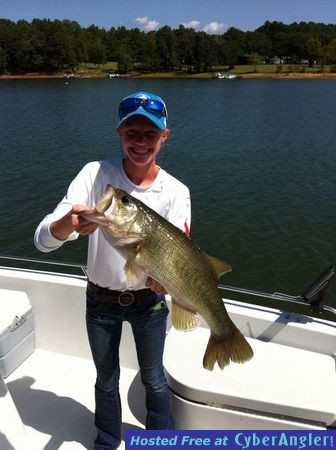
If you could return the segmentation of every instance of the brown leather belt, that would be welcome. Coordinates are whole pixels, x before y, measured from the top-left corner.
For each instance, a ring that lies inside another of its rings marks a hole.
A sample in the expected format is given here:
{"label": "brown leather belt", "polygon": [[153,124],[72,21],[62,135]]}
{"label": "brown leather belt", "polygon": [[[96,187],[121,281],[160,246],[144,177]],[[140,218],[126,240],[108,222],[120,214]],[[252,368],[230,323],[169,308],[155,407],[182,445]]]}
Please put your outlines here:
{"label": "brown leather belt", "polygon": [[101,287],[89,281],[88,280],[87,286],[87,290],[92,293],[97,294],[97,298],[101,300],[102,302],[118,304],[122,306],[131,306],[134,302],[138,304],[142,301],[156,295],[151,289],[145,289],[134,291],[117,291],[106,288]]}

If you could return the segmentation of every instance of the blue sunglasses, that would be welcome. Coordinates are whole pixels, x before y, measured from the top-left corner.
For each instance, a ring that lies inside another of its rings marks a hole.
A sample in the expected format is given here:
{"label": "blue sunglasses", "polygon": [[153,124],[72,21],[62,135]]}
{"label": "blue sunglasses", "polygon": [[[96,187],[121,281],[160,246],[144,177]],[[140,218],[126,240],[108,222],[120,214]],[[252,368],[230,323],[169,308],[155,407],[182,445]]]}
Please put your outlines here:
{"label": "blue sunglasses", "polygon": [[135,111],[140,107],[144,108],[147,111],[151,113],[156,115],[158,114],[167,118],[167,111],[165,105],[161,101],[153,99],[135,98],[127,98],[120,103],[119,110],[119,119],[123,118],[128,114]]}

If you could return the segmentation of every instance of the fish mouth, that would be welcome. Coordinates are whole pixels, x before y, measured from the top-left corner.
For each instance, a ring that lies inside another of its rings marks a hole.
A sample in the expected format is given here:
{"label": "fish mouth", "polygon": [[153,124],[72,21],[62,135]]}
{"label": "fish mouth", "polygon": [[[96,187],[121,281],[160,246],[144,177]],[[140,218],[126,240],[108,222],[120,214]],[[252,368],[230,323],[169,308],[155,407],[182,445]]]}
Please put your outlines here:
{"label": "fish mouth", "polygon": [[107,220],[104,214],[100,213],[95,209],[91,210],[83,210],[78,213],[79,216],[90,222],[96,223],[100,225],[107,226]]}
{"label": "fish mouth", "polygon": [[82,217],[90,222],[98,223],[100,225],[107,226],[109,222],[106,216],[110,215],[114,207],[115,189],[111,185],[107,185],[103,195],[101,199],[97,203],[95,209],[84,210],[79,212],[78,215]]}
{"label": "fish mouth", "polygon": [[113,202],[115,195],[116,191],[112,186],[108,184],[101,199],[98,201],[96,205],[96,209],[99,213],[103,214],[108,212],[111,207],[113,207]]}

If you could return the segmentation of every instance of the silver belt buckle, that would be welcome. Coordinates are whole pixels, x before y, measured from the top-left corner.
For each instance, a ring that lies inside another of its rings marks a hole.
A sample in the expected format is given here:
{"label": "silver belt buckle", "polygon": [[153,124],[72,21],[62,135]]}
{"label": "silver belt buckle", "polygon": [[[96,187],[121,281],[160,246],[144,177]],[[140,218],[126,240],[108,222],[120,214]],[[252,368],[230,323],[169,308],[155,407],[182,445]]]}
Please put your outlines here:
{"label": "silver belt buckle", "polygon": [[134,303],[135,298],[133,293],[128,291],[129,292],[121,292],[118,297],[118,301],[119,305],[124,306],[124,307],[129,306]]}

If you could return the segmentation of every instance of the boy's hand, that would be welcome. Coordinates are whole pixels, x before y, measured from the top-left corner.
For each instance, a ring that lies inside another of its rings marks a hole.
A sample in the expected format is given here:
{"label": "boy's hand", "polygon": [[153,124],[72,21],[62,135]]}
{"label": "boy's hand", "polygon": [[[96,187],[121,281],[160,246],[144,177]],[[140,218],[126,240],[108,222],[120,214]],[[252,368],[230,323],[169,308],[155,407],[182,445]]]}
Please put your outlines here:
{"label": "boy's hand", "polygon": [[150,277],[147,277],[146,284],[145,282],[146,286],[147,287],[153,291],[158,294],[167,294],[167,293],[163,286],[156,281]]}
{"label": "boy's hand", "polygon": [[52,235],[56,238],[60,240],[66,240],[71,233],[75,231],[82,235],[88,235],[94,232],[98,228],[98,224],[90,222],[83,218],[78,215],[78,213],[88,209],[90,209],[85,206],[81,205],[73,205],[72,209],[64,216],[50,225],[50,231]]}

